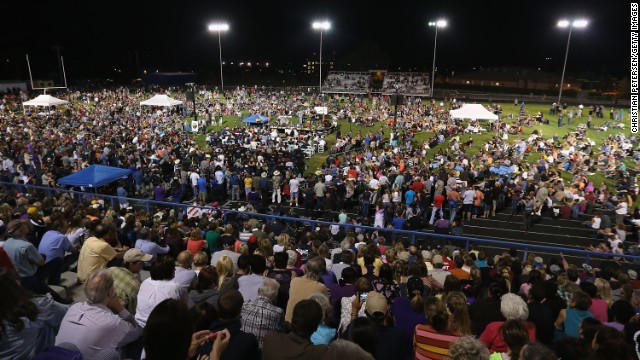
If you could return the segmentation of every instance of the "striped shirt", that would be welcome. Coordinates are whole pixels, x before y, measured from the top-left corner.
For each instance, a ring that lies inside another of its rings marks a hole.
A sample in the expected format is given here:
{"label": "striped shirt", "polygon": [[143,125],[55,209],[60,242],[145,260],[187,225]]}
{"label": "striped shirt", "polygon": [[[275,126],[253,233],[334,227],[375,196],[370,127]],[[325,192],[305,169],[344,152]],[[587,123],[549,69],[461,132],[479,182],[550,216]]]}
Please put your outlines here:
{"label": "striped shirt", "polygon": [[444,333],[439,333],[429,325],[417,325],[415,331],[414,339],[415,345],[415,360],[443,360],[449,358],[449,348],[451,343],[459,338],[448,331]]}

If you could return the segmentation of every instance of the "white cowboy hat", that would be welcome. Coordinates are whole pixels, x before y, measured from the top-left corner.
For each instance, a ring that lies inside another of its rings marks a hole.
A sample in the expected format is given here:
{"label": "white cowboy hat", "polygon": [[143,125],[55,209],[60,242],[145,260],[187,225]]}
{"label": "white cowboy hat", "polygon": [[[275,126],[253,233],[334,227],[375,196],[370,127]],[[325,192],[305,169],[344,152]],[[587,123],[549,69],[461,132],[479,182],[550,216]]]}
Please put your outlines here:
{"label": "white cowboy hat", "polygon": [[275,176],[277,176],[281,174],[280,171],[276,170],[273,174]]}

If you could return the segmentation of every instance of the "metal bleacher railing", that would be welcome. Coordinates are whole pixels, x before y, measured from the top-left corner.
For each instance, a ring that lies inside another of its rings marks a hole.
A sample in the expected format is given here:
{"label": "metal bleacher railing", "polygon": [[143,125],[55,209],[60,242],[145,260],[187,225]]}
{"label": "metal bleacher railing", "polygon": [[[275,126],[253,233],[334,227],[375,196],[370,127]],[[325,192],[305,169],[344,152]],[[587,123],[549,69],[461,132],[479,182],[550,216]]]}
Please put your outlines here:
{"label": "metal bleacher railing", "polygon": [[[555,246],[531,244],[496,240],[465,236],[459,236],[418,231],[374,228],[370,226],[348,224],[343,227],[348,228],[360,228],[365,230],[382,232],[386,235],[390,234],[394,238],[404,238],[413,244],[424,242],[430,245],[442,245],[450,243],[469,250],[472,244],[480,246],[486,246],[496,249],[516,249],[524,252],[522,259],[526,259],[530,251],[542,252],[552,255],[557,255],[561,253],[572,255],[572,257],[582,258],[587,265],[593,258],[602,259],[614,257],[631,261],[639,261],[640,257],[632,255],[622,255]],[[165,202],[135,198],[126,198],[131,207],[151,213],[161,208],[179,208],[181,214],[186,214],[188,208],[196,207],[206,210],[217,210],[226,213],[236,213],[248,217],[262,218],[267,223],[276,220],[286,223],[290,223],[313,227],[322,225],[326,226],[335,224],[333,222],[260,213],[250,213],[222,207],[215,208],[210,206],[198,206],[193,204]],[[88,204],[94,199],[103,199],[105,206],[110,206],[115,209],[119,209],[119,197],[112,195],[75,191],[65,189],[0,182],[0,190],[27,193],[41,197],[51,197],[55,193],[69,193],[80,202]]]}

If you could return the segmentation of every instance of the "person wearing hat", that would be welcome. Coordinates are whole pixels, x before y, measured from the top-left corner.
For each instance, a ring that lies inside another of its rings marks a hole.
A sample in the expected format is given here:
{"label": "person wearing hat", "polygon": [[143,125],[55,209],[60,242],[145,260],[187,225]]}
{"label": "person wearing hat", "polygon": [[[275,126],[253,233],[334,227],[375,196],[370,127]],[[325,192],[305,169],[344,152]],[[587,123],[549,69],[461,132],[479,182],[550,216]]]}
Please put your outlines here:
{"label": "person wearing hat", "polygon": [[137,297],[141,283],[139,278],[139,274],[143,268],[145,262],[149,262],[154,256],[145,254],[138,248],[133,248],[128,250],[124,254],[122,267],[113,267],[109,269],[113,278],[113,283],[114,289],[121,303],[131,314],[135,314],[137,303]]}
{"label": "person wearing hat", "polygon": [[273,173],[272,182],[273,189],[272,198],[272,203],[275,203],[277,197],[277,203],[280,204],[281,202],[281,189],[283,180],[281,174],[279,170],[277,170]]}
{"label": "person wearing hat", "polygon": [[445,280],[447,276],[452,274],[449,271],[443,270],[444,264],[444,260],[442,255],[438,254],[433,256],[432,263],[434,268],[431,272],[432,278],[436,280],[440,285],[444,285]]}
{"label": "person wearing hat", "polygon": [[[379,339],[385,339],[378,343],[377,353],[375,357],[379,359],[408,358],[412,347],[407,340],[400,329],[394,326],[385,326],[385,320],[389,314],[389,307],[386,298],[381,294],[375,291],[370,291],[367,295],[365,303],[365,316],[373,322]],[[362,305],[359,294],[357,294],[352,303],[352,322],[356,317],[357,313]],[[351,327],[351,324],[346,331],[348,334]]]}

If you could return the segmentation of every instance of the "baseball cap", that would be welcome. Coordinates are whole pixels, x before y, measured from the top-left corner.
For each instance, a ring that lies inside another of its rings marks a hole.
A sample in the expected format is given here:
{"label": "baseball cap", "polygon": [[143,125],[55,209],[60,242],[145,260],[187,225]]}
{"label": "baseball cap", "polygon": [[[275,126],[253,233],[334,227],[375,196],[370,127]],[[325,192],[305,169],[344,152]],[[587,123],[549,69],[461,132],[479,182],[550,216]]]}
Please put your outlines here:
{"label": "baseball cap", "polygon": [[549,267],[551,273],[556,274],[562,269],[557,265],[555,264],[553,265],[551,265],[550,268]]}
{"label": "baseball cap", "polygon": [[386,298],[381,294],[374,291],[368,293],[366,301],[365,310],[369,315],[374,315],[377,313],[387,314],[388,306]]}
{"label": "baseball cap", "polygon": [[433,264],[442,264],[444,263],[443,258],[440,254],[433,256],[432,261]]}
{"label": "baseball cap", "polygon": [[534,267],[538,267],[542,266],[544,262],[542,258],[538,256],[534,258],[533,265]]}
{"label": "baseball cap", "polygon": [[35,215],[38,211],[39,210],[35,207],[29,207],[27,211],[27,214],[30,215]]}
{"label": "baseball cap", "polygon": [[132,263],[138,261],[143,261],[147,262],[152,260],[153,256],[148,254],[144,254],[140,249],[136,248],[130,248],[124,255],[124,261],[128,263]]}
{"label": "baseball cap", "polygon": [[629,277],[633,280],[637,280],[637,272],[631,269],[629,269],[627,273],[628,273]]}

